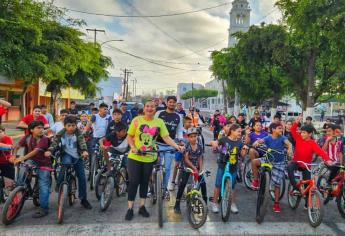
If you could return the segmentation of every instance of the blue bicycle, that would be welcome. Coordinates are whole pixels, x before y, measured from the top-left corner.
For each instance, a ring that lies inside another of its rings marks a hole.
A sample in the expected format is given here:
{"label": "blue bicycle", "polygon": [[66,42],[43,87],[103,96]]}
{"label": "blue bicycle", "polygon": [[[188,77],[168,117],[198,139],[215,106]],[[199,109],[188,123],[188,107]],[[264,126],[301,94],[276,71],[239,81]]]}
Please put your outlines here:
{"label": "blue bicycle", "polygon": [[231,196],[233,181],[234,181],[232,176],[230,172],[230,160],[229,160],[226,165],[222,179],[221,192],[221,204],[220,202],[221,208],[221,217],[223,222],[227,222],[229,220],[231,208]]}

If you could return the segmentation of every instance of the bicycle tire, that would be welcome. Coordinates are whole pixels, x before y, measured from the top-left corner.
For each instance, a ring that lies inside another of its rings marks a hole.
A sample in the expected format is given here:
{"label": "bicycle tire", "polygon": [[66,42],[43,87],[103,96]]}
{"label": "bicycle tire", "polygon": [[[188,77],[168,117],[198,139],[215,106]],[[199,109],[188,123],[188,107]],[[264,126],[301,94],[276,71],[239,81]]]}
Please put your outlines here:
{"label": "bicycle tire", "polygon": [[287,196],[289,207],[290,205],[290,208],[294,210],[298,208],[299,205],[301,200],[301,196],[300,195],[296,195],[298,196],[292,194],[293,190],[293,186],[289,183],[288,188],[288,192]]}
{"label": "bicycle tire", "polygon": [[231,197],[232,185],[231,180],[230,178],[226,178],[224,184],[224,196],[222,196],[221,201],[221,217],[223,222],[227,222],[229,220],[231,209]]}
{"label": "bicycle tire", "polygon": [[[26,191],[24,186],[18,186],[10,193],[3,207],[2,212],[2,221],[4,225],[9,225],[13,223],[13,222],[17,217],[20,213],[23,207],[25,200],[26,196]],[[8,216],[9,210],[14,210],[10,216]],[[20,197],[19,201],[14,197]],[[14,207],[14,209],[11,208]]]}
{"label": "bicycle tire", "polygon": [[115,183],[114,177],[112,176],[108,176],[106,179],[105,185],[101,194],[100,203],[100,207],[101,211],[105,211],[110,206],[112,199],[114,191]]}
{"label": "bicycle tire", "polygon": [[342,190],[340,194],[338,195],[336,199],[337,205],[338,210],[340,214],[344,219],[345,217],[345,187],[343,182]]}
{"label": "bicycle tire", "polygon": [[[315,228],[316,227],[317,227],[322,223],[323,217],[324,212],[323,211],[322,197],[320,192],[316,189],[311,189],[313,190],[310,190],[308,201],[308,217],[310,225]],[[315,213],[315,217],[312,216],[313,213]],[[313,204],[312,205],[311,207],[309,203]],[[315,212],[311,212],[314,210],[315,210]]]}
{"label": "bicycle tire", "polygon": [[100,172],[98,173],[97,174],[95,178],[95,185],[94,187],[95,193],[97,200],[100,200],[102,191],[103,191],[104,185],[106,180],[106,176],[104,176],[104,173]]}
{"label": "bicycle tire", "polygon": [[0,203],[4,203],[5,201],[4,189],[4,185],[2,177],[1,176],[0,183]]}
{"label": "bicycle tire", "polygon": [[258,191],[257,200],[256,218],[256,222],[260,225],[263,221],[267,210],[268,200],[269,190],[269,186],[270,176],[268,171],[265,170],[260,173],[260,186]]}
{"label": "bicycle tire", "polygon": [[71,176],[71,177],[69,185],[69,197],[68,195],[69,206],[73,206],[76,200],[76,192],[75,190],[77,189],[76,180],[74,176]]}
{"label": "bicycle tire", "polygon": [[156,173],[156,177],[155,190],[157,198],[158,217],[158,224],[161,229],[163,226],[163,195],[162,190],[163,192],[162,185],[162,181],[163,177],[162,174],[162,170],[158,170]]}
{"label": "bicycle tire", "polygon": [[[188,220],[193,229],[197,229],[203,226],[206,221],[207,218],[208,210],[207,206],[205,202],[202,198],[201,196],[195,195],[196,196],[192,196],[187,206],[188,216]],[[200,222],[196,222],[195,217],[195,212],[194,210],[202,211],[200,219]]]}
{"label": "bicycle tire", "polygon": [[251,166],[251,160],[249,159],[245,162],[243,174],[245,176],[243,177],[245,185],[249,190],[256,191],[256,189],[252,188],[252,184],[253,176]]}
{"label": "bicycle tire", "polygon": [[97,162],[96,158],[97,158],[95,154],[93,154],[91,159],[90,176],[90,190],[94,190],[95,183],[95,179],[97,170]]}
{"label": "bicycle tire", "polygon": [[118,171],[116,175],[115,188],[117,197],[119,197],[123,194],[125,193],[126,187],[126,179],[124,175],[124,168],[121,168],[119,172]]}
{"label": "bicycle tire", "polygon": [[68,187],[67,183],[63,183],[60,185],[59,192],[58,201],[57,218],[57,223],[60,224],[63,222],[64,213],[65,207],[67,203],[68,195]]}
{"label": "bicycle tire", "polygon": [[[286,186],[286,181],[284,177],[282,180],[282,184],[280,186],[280,194],[279,201],[284,197]],[[273,202],[274,200],[275,202],[275,188],[271,180],[270,182],[270,196]]]}
{"label": "bicycle tire", "polygon": [[38,182],[38,178],[35,178],[35,182],[33,188],[33,204],[37,207],[41,206],[40,205],[39,200],[39,189]]}

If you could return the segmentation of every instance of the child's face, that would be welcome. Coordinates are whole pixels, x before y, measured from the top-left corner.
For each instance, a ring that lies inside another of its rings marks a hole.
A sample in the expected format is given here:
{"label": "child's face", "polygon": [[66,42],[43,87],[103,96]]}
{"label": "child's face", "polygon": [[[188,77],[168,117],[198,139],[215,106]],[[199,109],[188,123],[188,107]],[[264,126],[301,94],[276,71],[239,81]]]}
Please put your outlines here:
{"label": "child's face", "polygon": [[187,129],[191,127],[192,127],[192,121],[190,120],[186,120],[184,123],[184,128]]}
{"label": "child's face", "polygon": [[6,135],[4,131],[0,130],[0,139],[1,139]]}
{"label": "child's face", "polygon": [[292,126],[292,123],[291,122],[287,122],[285,126],[287,131],[290,131]]}
{"label": "child's face", "polygon": [[335,131],[332,129],[331,128],[327,128],[327,133],[326,131],[327,136],[331,137],[335,135]]}
{"label": "child's face", "polygon": [[67,115],[66,113],[62,113],[61,115],[60,113],[60,120],[62,123]]}
{"label": "child's face", "polygon": [[41,115],[41,109],[37,108],[33,110],[33,116],[37,118],[37,117]]}
{"label": "child's face", "polygon": [[227,136],[230,130],[231,125],[230,124],[226,124],[223,128],[224,130],[224,132]]}
{"label": "child's face", "polygon": [[272,134],[275,135],[279,135],[277,136],[282,135],[282,130],[283,132],[282,127],[283,126],[279,126],[275,129],[272,129]]}
{"label": "child's face", "polygon": [[192,134],[188,135],[188,139],[190,143],[191,144],[196,144],[197,142],[197,134]]}
{"label": "child's face", "polygon": [[234,124],[237,122],[236,119],[237,118],[232,117],[230,120],[231,123]]}
{"label": "child's face", "polygon": [[308,119],[307,121],[306,119],[306,124],[310,125],[312,122],[312,121]]}
{"label": "child's face", "polygon": [[33,136],[41,136],[43,135],[44,127],[42,126],[36,126],[35,128],[30,130]]}
{"label": "child's face", "polygon": [[261,132],[262,128],[262,127],[261,123],[257,122],[254,127],[255,132]]}
{"label": "child's face", "polygon": [[69,124],[65,124],[64,127],[65,128],[67,133],[70,134],[74,133],[77,127],[76,124],[72,123],[67,123]]}
{"label": "child's face", "polygon": [[86,121],[88,120],[88,115],[86,114],[82,114],[80,117],[81,121],[85,122]]}
{"label": "child's face", "polygon": [[99,113],[102,115],[106,115],[108,110],[108,108],[106,107],[103,107],[99,108]]}
{"label": "child's face", "polygon": [[231,136],[233,138],[240,139],[241,138],[242,130],[243,129],[239,128],[238,129],[231,131],[230,137]]}
{"label": "child's face", "polygon": [[124,129],[125,130],[116,131],[116,134],[117,138],[122,139],[126,137],[126,130]]}
{"label": "child's face", "polygon": [[120,122],[122,117],[122,114],[120,113],[114,113],[113,112],[112,117],[115,122]]}
{"label": "child's face", "polygon": [[307,131],[301,131],[301,133],[300,133],[303,140],[306,140],[311,138],[312,137],[312,133],[308,133]]}

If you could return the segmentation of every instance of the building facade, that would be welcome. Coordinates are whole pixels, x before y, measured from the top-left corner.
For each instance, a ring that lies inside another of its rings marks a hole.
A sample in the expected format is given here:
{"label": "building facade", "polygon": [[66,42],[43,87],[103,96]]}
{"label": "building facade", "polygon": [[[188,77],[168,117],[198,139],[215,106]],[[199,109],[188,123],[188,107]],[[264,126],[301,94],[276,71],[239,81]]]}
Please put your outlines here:
{"label": "building facade", "polygon": [[97,98],[101,99],[101,100],[109,105],[112,105],[112,102],[114,99],[119,100],[121,99],[122,86],[122,82],[123,78],[119,77],[110,77],[106,80],[101,80],[103,81],[99,82],[97,86],[99,90],[97,93]]}
{"label": "building facade", "polygon": [[181,99],[181,96],[185,93],[192,90],[192,88],[195,89],[201,89],[205,87],[201,84],[193,83],[179,83],[177,86],[177,100],[182,103],[182,104],[185,109],[190,107],[192,104],[192,99],[189,99],[185,100]]}

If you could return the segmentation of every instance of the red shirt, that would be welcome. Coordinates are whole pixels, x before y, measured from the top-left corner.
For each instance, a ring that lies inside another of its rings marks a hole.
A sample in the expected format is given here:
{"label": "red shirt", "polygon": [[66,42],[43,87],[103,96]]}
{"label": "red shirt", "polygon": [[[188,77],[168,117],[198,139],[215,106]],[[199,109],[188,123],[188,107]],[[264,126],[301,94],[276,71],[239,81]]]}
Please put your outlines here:
{"label": "red shirt", "polygon": [[[11,156],[12,152],[10,151],[0,151],[0,164],[9,164],[9,161],[8,161]],[[11,137],[7,136],[5,136],[0,140],[0,144],[1,143],[8,145],[13,145],[13,141]]]}
{"label": "red shirt", "polygon": [[[297,132],[298,124],[294,123],[291,129],[291,134],[294,139],[296,142],[295,151],[293,159],[293,161],[302,161],[309,164],[312,162],[314,152],[315,153],[323,158],[323,160],[326,161],[330,159],[329,157],[324,150],[321,149],[315,141],[311,139],[307,140],[303,140],[300,134]],[[302,167],[304,167],[303,164]]]}
{"label": "red shirt", "polygon": [[0,106],[0,117],[5,114],[6,114],[8,110],[2,106]]}
{"label": "red shirt", "polygon": [[[34,117],[33,116],[32,114],[26,116],[21,120],[28,125],[33,121],[35,121]],[[36,120],[41,121],[45,124],[44,125],[48,124],[48,122],[46,118],[44,117],[46,116],[40,115]],[[29,133],[28,129],[25,129],[25,134],[28,135]]]}
{"label": "red shirt", "polygon": [[43,166],[50,167],[51,165],[51,159],[44,156],[44,152],[48,150],[49,144],[49,139],[45,136],[43,136],[37,139],[29,135],[25,135],[19,142],[18,145],[22,147],[26,147],[28,153],[33,152],[31,151],[37,150],[39,151],[37,155],[31,158],[30,159],[34,161],[39,167]]}

